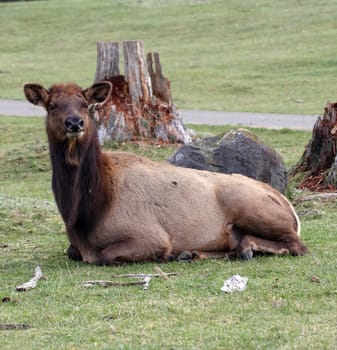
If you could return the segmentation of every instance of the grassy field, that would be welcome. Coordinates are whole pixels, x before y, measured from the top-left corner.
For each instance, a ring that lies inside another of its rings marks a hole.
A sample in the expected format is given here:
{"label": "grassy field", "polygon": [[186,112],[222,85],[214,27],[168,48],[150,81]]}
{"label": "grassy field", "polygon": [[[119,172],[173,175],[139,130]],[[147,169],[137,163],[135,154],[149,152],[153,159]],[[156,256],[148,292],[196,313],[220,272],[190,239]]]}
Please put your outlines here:
{"label": "grassy field", "polygon": [[[336,264],[336,203],[327,201],[298,202],[296,208],[301,217],[303,238],[311,253],[303,257],[262,257],[249,262],[217,260],[188,264],[171,263],[159,265],[162,270],[179,274],[167,280],[163,279],[152,280],[149,291],[136,286],[84,289],[83,281],[95,279],[111,279],[111,274],[155,272],[155,264],[139,264],[120,267],[98,267],[69,261],[64,253],[68,245],[63,224],[56,210],[50,187],[50,170],[43,118],[18,118],[0,117],[2,136],[0,148],[0,267],[0,324],[19,323],[30,325],[30,329],[22,330],[0,331],[1,349],[243,349],[334,349],[337,345],[336,309],[337,305]],[[256,134],[265,142],[279,151],[290,168],[299,158],[311,133],[286,130],[279,131],[255,129]],[[220,291],[223,281],[235,273],[249,278],[246,291],[229,295]],[[127,145],[125,149],[159,160],[165,159],[175,149]],[[29,279],[38,264],[47,278],[41,281],[36,289],[25,293],[15,292],[15,286]],[[224,131],[229,127],[190,126],[196,131],[217,134]],[[295,202],[299,195],[293,192],[292,196]]]}
{"label": "grassy field", "polygon": [[23,99],[21,88],[25,81],[35,81],[47,85],[57,81],[73,80],[84,86],[91,84],[94,77],[96,65],[96,41],[143,40],[146,51],[160,52],[164,73],[171,81],[173,95],[178,108],[185,108],[238,111],[294,113],[320,115],[327,99],[334,101],[336,97],[335,74],[337,65],[336,28],[335,14],[337,5],[335,0],[245,0],[150,0],[132,1],[50,0],[0,3],[0,20],[1,24],[0,39],[0,98]]}
{"label": "grassy field", "polygon": [[[186,264],[171,263],[159,265],[163,271],[178,273],[174,278],[152,280],[148,291],[136,286],[85,289],[82,282],[95,279],[110,280],[113,274],[155,272],[156,264],[138,264],[121,267],[98,267],[69,261],[64,253],[68,245],[63,224],[57,211],[50,188],[51,173],[43,118],[0,117],[1,131],[0,154],[0,345],[1,349],[268,349],[336,349],[337,345],[336,202],[326,200],[299,201],[300,195],[290,187],[289,193],[301,218],[303,240],[311,252],[303,257],[262,257],[249,262],[217,260]],[[178,108],[195,108],[217,110],[311,114],[320,114],[327,99],[335,100],[335,73],[337,65],[336,26],[336,3],[332,0],[249,0],[245,1],[227,0],[99,0],[51,0],[45,1],[0,2],[0,98],[23,99],[22,84],[28,80],[48,85],[54,82],[74,80],[84,87],[91,84],[95,74],[97,41],[143,40],[146,51],[159,51],[165,75],[170,79],[174,98]],[[261,139],[280,153],[289,169],[298,161],[311,134],[302,131],[252,129]],[[165,160],[176,148],[126,145],[122,148],[158,160]],[[220,291],[223,281],[236,273],[249,278],[247,289],[243,293],[225,294]],[[23,293],[14,291],[16,286],[30,279],[38,264],[46,277],[35,290]],[[190,126],[196,133],[219,134],[230,127]],[[27,324],[30,329],[2,331],[3,324]]]}

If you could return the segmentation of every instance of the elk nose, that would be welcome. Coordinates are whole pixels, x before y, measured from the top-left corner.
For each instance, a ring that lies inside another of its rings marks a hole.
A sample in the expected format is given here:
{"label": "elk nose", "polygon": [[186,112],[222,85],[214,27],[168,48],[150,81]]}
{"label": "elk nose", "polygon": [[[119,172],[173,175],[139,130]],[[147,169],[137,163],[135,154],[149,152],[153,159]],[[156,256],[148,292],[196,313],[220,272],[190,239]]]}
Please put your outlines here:
{"label": "elk nose", "polygon": [[67,117],[65,121],[65,126],[68,132],[78,132],[82,131],[84,126],[84,122],[82,118],[75,116],[69,116],[71,117]]}

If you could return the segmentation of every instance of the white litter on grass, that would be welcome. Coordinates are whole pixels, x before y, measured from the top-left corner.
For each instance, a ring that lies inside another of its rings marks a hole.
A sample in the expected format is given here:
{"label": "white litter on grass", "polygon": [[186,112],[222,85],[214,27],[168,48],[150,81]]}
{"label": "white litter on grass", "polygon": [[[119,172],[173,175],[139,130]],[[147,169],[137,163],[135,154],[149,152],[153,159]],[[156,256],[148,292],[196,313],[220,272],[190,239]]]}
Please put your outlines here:
{"label": "white litter on grass", "polygon": [[246,277],[242,277],[239,275],[235,275],[224,281],[224,285],[221,289],[222,291],[227,293],[231,293],[235,291],[243,291],[247,288],[246,287],[248,280],[248,278]]}
{"label": "white litter on grass", "polygon": [[18,286],[16,288],[17,291],[26,291],[32,289],[36,287],[38,282],[43,276],[40,266],[37,266],[35,269],[34,277],[30,280],[29,281]]}

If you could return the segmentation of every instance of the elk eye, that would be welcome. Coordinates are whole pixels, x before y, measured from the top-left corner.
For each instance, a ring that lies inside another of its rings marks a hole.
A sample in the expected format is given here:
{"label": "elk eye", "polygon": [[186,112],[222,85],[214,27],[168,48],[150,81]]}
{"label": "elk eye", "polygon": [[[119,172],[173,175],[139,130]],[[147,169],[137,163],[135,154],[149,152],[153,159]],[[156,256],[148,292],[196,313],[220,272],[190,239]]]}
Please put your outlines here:
{"label": "elk eye", "polygon": [[52,111],[56,109],[56,105],[54,103],[50,103],[48,107],[49,107],[49,111]]}
{"label": "elk eye", "polygon": [[81,103],[81,107],[84,108],[88,108],[88,103],[86,101],[82,101]]}

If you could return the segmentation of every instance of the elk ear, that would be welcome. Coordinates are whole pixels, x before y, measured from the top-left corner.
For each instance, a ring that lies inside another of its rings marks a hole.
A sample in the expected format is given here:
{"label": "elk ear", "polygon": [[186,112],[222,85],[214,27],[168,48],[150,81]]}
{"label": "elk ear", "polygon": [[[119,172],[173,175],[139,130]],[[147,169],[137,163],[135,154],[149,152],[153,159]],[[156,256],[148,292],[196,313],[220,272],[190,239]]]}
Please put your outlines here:
{"label": "elk ear", "polygon": [[83,91],[83,93],[89,104],[98,103],[102,103],[106,101],[108,97],[110,97],[111,92],[112,88],[112,84],[108,81],[104,81],[96,83],[89,88]]}
{"label": "elk ear", "polygon": [[38,84],[26,83],[23,88],[25,96],[29,102],[35,105],[39,105],[45,107],[43,108],[47,108],[48,103],[49,99],[49,92],[43,86]]}

